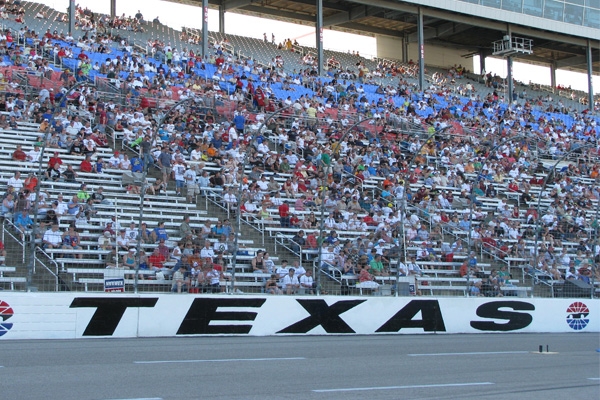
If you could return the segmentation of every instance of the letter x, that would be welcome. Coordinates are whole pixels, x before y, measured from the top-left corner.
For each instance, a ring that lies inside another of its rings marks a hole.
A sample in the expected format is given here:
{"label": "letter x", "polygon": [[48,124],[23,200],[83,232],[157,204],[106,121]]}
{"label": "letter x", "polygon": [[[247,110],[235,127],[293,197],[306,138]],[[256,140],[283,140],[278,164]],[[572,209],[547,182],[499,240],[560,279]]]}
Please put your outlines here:
{"label": "letter x", "polygon": [[323,300],[297,299],[297,301],[310,315],[310,316],[287,327],[276,333],[306,333],[318,326],[321,325],[327,333],[356,333],[353,329],[340,318],[340,314],[345,312],[364,302],[366,300],[356,300],[338,301],[330,306]]}

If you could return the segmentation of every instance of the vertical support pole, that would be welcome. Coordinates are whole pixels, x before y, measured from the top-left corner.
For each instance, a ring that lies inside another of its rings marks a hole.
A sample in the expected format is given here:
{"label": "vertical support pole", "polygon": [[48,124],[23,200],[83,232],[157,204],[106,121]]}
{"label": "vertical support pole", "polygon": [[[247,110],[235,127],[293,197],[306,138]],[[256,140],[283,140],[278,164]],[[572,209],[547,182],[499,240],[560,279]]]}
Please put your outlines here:
{"label": "vertical support pole", "polygon": [[556,63],[555,61],[551,63],[550,68],[551,87],[554,89],[556,89],[556,84],[557,86],[556,79]]}
{"label": "vertical support pole", "polygon": [[324,62],[323,57],[323,7],[322,0],[317,0],[316,6],[317,10],[316,15],[316,38],[317,60],[318,66],[317,68],[319,76],[321,76],[323,72],[323,66]]}
{"label": "vertical support pole", "polygon": [[402,62],[406,64],[407,64],[409,60],[409,53],[408,55],[409,49],[409,40],[407,35],[404,35],[402,39]]}
{"label": "vertical support pole", "polygon": [[588,103],[589,109],[593,111],[594,103],[593,83],[592,78],[592,63],[593,65],[592,52],[591,41],[589,38],[587,41],[587,49],[586,53],[587,57],[587,66],[588,88]]}
{"label": "vertical support pole", "polygon": [[208,0],[202,0],[202,52],[202,56],[205,57],[208,55]]}
{"label": "vertical support pole", "polygon": [[417,21],[419,54],[418,57],[419,67],[418,78],[419,84],[419,88],[422,92],[425,88],[425,66],[424,68],[425,62],[424,40],[423,25],[423,12],[421,6],[418,9],[418,16]]}
{"label": "vertical support pole", "polygon": [[110,0],[110,14],[111,18],[117,17],[116,16],[116,0]]}
{"label": "vertical support pole", "polygon": [[509,104],[511,104],[513,100],[513,93],[514,89],[513,84],[513,60],[511,56],[507,56],[507,73],[508,95],[508,100]]}
{"label": "vertical support pole", "polygon": [[480,73],[482,75],[485,70],[487,73],[485,66],[486,53],[483,51],[481,51],[479,55]]}
{"label": "vertical support pole", "polygon": [[220,5],[219,8],[219,33],[224,34],[225,32],[225,7],[222,5]]}
{"label": "vertical support pole", "polygon": [[69,22],[69,32],[73,37],[75,33],[75,23],[76,17],[75,19],[76,11],[76,4],[75,0],[69,0],[68,14]]}

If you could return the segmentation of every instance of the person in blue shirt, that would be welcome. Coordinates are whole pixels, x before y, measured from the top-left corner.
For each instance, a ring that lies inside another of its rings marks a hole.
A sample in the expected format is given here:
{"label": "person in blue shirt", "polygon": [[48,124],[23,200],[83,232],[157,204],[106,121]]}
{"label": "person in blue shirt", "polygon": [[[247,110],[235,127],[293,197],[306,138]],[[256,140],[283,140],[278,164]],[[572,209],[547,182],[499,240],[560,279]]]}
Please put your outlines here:
{"label": "person in blue shirt", "polygon": [[135,173],[136,172],[141,173],[143,170],[143,161],[138,157],[134,157],[130,160],[131,164],[131,171]]}
{"label": "person in blue shirt", "polygon": [[154,242],[157,243],[162,239],[166,241],[168,240],[168,236],[167,232],[165,228],[165,223],[163,222],[159,222],[158,227],[157,227],[152,231],[152,235],[151,235]]}
{"label": "person in blue shirt", "polygon": [[17,214],[16,218],[15,219],[15,226],[23,233],[28,230],[33,226],[33,222],[29,215],[28,214],[27,210],[23,210],[21,213]]}
{"label": "person in blue shirt", "polygon": [[245,125],[245,116],[242,114],[240,113],[234,117],[233,122],[235,126],[235,128],[238,132],[239,133],[243,133]]}

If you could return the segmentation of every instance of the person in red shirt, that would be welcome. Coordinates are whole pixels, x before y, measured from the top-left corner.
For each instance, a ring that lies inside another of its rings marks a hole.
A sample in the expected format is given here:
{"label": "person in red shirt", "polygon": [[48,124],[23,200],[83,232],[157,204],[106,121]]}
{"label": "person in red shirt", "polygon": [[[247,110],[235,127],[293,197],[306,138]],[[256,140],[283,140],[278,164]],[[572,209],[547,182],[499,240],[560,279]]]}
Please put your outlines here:
{"label": "person in red shirt", "polygon": [[16,161],[25,161],[27,157],[26,153],[22,150],[22,146],[21,145],[17,145],[17,147],[15,151],[14,151],[12,155],[12,159]]}
{"label": "person in red shirt", "polygon": [[86,156],[86,158],[81,162],[80,167],[80,171],[83,172],[91,172],[93,171],[93,167],[91,161],[90,156]]}
{"label": "person in red shirt", "polygon": [[300,221],[297,215],[293,213],[290,213],[291,215],[289,219],[289,223],[290,227],[297,228],[301,227],[300,226]]}
{"label": "person in red shirt", "polygon": [[153,252],[148,258],[148,260],[149,268],[153,270],[158,270],[164,268],[165,257],[160,253],[158,248],[155,248]]}
{"label": "person in red shirt", "polygon": [[363,218],[363,222],[369,226],[375,226],[377,225],[374,220],[372,214],[374,213],[370,213]]}
{"label": "person in red shirt", "polygon": [[60,166],[64,163],[63,162],[61,158],[59,156],[58,152],[54,152],[54,153],[53,157],[50,158],[48,162],[48,167],[50,168],[54,168],[54,165],[57,164]]}
{"label": "person in red shirt", "polygon": [[309,233],[306,238],[305,245],[306,245],[308,249],[316,249],[318,245],[317,240],[319,233],[318,231],[314,231],[316,232]]}
{"label": "person in red shirt", "polygon": [[280,221],[281,227],[287,228],[290,227],[289,206],[286,202],[283,202],[278,208],[279,215],[280,217]]}
{"label": "person in red shirt", "polygon": [[28,177],[25,180],[22,187],[30,192],[34,192],[35,191],[38,184],[38,180],[33,173],[29,173]]}

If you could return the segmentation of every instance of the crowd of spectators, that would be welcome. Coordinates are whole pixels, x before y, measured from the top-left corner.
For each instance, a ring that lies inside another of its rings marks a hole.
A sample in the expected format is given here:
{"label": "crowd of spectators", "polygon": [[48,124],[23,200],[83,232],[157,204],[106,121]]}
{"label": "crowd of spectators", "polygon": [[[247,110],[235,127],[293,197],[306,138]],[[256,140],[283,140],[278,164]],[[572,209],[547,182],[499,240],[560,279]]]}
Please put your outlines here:
{"label": "crowd of spectators", "polygon": [[[465,82],[463,66],[451,67],[446,74],[435,75],[424,92],[418,91],[412,78],[416,66],[383,63],[371,72],[362,64],[332,68],[330,79],[315,76],[313,66],[303,71],[288,71],[276,62],[267,68],[229,54],[225,43],[215,43],[210,56],[204,59],[186,49],[178,50],[157,40],[149,43],[150,53],[108,57],[104,65],[90,66],[84,52],[98,52],[109,56],[114,38],[95,34],[76,40],[49,33],[36,39],[68,59],[67,47],[52,43],[57,39],[81,48],[76,74],[89,67],[116,80],[124,71],[129,75],[120,82],[126,93],[125,104],[102,99],[94,88],[82,88],[75,93],[46,91],[30,101],[18,95],[5,97],[1,127],[15,127],[19,120],[31,119],[39,123],[41,139],[50,147],[67,149],[69,153],[87,155],[78,171],[100,173],[107,167],[141,172],[155,165],[162,171],[162,179],[150,184],[125,188],[131,193],[161,194],[170,187],[191,202],[208,187],[223,190],[223,207],[234,211],[240,198],[243,212],[256,220],[277,221],[283,227],[314,232],[319,224],[315,214],[324,201],[327,236],[293,241],[313,251],[321,247],[326,265],[359,274],[362,269],[375,276],[389,274],[389,259],[399,256],[401,244],[423,246],[424,250],[414,254],[422,260],[445,260],[450,252],[443,248],[444,232],[456,230],[466,232],[475,247],[491,246],[499,257],[528,255],[521,241],[535,237],[531,224],[541,218],[541,245],[587,239],[599,223],[588,218],[593,199],[599,199],[598,186],[590,182],[598,178],[598,147],[582,147],[597,142],[597,119],[592,112],[575,112],[562,104],[526,95],[509,105],[492,82],[488,96],[477,95],[472,81]],[[53,211],[58,221],[66,212],[80,222],[94,214],[94,200],[83,188],[65,205],[56,199],[39,208]],[[554,159],[580,148],[577,162],[554,174],[545,192],[533,191],[547,172],[535,157]],[[131,159],[117,152],[110,160],[97,159],[95,148],[107,146],[106,126],[122,134],[125,145],[140,153]],[[159,127],[150,99],[196,98],[173,111]],[[13,182],[4,200],[13,195],[15,217],[28,212],[33,200],[31,190],[16,188]],[[77,173],[55,161],[46,171],[46,179],[77,181]],[[311,94],[281,98],[272,86],[281,83],[293,87],[311,88]],[[506,205],[505,193],[511,193],[529,208],[524,222],[519,208]],[[591,243],[581,250],[582,268],[590,266],[590,257],[597,256],[598,247]],[[368,101],[365,89],[382,77],[391,78],[390,83],[376,87],[377,100]],[[353,242],[336,239],[337,231],[364,230],[365,234]],[[550,200],[550,205],[540,217],[532,203],[539,196]],[[98,129],[80,121],[72,110],[99,119]],[[557,261],[546,252],[537,267],[550,271]],[[192,234],[191,251],[200,251],[206,236]],[[493,211],[472,196],[499,200]],[[426,145],[414,130],[438,135]],[[246,153],[252,170],[247,174],[239,169]],[[407,261],[406,273],[418,274],[418,265]],[[268,112],[285,108],[279,117],[265,121]],[[83,10],[79,14],[94,26],[95,16]],[[345,129],[359,120],[365,121],[345,136]],[[24,216],[18,226],[24,232],[31,227]],[[411,132],[394,129],[400,122],[413,128]],[[293,198],[294,211],[285,210],[288,198]],[[215,69],[211,77],[202,74],[210,64]],[[189,244],[183,239],[168,254]],[[473,220],[463,211],[473,204]],[[234,90],[225,90],[221,82],[232,83]],[[35,39],[36,33],[23,29],[23,34]],[[25,154],[27,161],[34,162],[35,154]],[[196,267],[184,265],[188,274]],[[415,183],[424,184],[417,190],[412,190]],[[15,161],[24,155],[15,151]],[[376,181],[375,190],[366,183]],[[235,193],[241,182],[243,193]],[[126,41],[117,46],[126,50]],[[51,217],[46,223],[55,226]]]}

